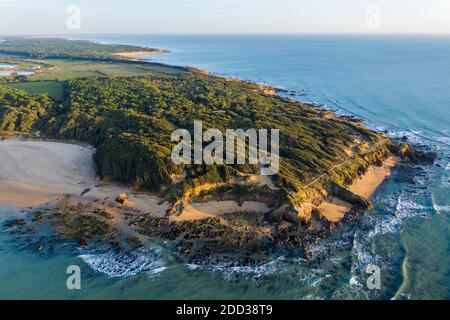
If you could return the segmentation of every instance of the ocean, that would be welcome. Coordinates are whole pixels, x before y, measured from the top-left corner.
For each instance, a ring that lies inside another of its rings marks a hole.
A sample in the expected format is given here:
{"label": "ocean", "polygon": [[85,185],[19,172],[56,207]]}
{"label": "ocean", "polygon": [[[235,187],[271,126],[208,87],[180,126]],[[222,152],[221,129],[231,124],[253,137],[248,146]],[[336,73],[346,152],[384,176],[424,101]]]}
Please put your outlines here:
{"label": "ocean", "polygon": [[[107,43],[139,45],[167,49],[169,54],[148,56],[150,60],[175,65],[194,66],[218,75],[229,76],[269,84],[291,91],[295,99],[319,105],[339,113],[360,117],[373,129],[386,132],[393,137],[407,136],[410,142],[437,151],[439,156],[436,165],[422,167],[411,181],[405,181],[403,172],[395,172],[379,189],[373,197],[374,209],[364,217],[364,225],[357,229],[341,228],[330,238],[319,242],[313,251],[313,259],[310,263],[300,259],[279,259],[256,268],[235,268],[224,265],[215,265],[207,269],[175,263],[161,248],[156,247],[149,252],[137,252],[131,257],[108,255],[83,255],[71,252],[56,255],[22,251],[9,235],[0,233],[0,298],[125,299],[390,299],[450,299],[450,79],[450,36],[273,35],[94,35],[75,37]],[[82,290],[68,291],[66,285],[66,267],[72,264],[80,265],[82,272]],[[382,287],[371,290],[367,288],[367,267],[373,265],[379,267]],[[13,209],[0,208],[2,220]]]}

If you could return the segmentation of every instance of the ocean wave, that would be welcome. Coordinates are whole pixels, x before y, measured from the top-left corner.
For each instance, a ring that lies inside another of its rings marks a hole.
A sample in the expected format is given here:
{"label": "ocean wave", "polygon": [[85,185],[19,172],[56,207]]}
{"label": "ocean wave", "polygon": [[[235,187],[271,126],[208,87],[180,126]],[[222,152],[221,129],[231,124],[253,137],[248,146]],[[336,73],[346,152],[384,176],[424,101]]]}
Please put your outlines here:
{"label": "ocean wave", "polygon": [[158,274],[166,269],[161,256],[161,249],[156,247],[155,248],[145,249],[140,249],[121,254],[111,252],[100,254],[85,254],[79,256],[90,268],[97,272],[102,273],[110,277],[130,277],[145,272],[151,275]]}
{"label": "ocean wave", "polygon": [[375,131],[384,132],[392,139],[400,140],[405,137],[409,140],[407,142],[411,144],[416,145],[422,146],[434,149],[438,151],[442,151],[444,155],[450,153],[450,137],[445,135],[445,133],[438,131],[434,133],[424,132],[419,130],[407,129],[402,129],[389,125],[373,124],[367,121],[363,123],[369,128]]}
{"label": "ocean wave", "polygon": [[438,213],[440,214],[444,212],[450,212],[450,206],[444,205],[438,205],[436,202],[436,198],[434,194],[432,194],[432,197],[431,197],[434,210]]}
{"label": "ocean wave", "polygon": [[400,230],[400,226],[403,220],[406,219],[416,217],[425,217],[429,215],[431,211],[435,211],[434,207],[425,206],[417,203],[411,200],[406,199],[406,193],[402,192],[398,197],[389,199],[387,205],[392,207],[392,203],[395,202],[394,214],[392,215],[383,216],[375,225],[372,231],[369,232],[369,236],[373,237],[376,235],[380,235],[390,233],[398,233]]}
{"label": "ocean wave", "polygon": [[332,299],[335,300],[369,300],[370,298],[368,290],[365,289],[363,285],[353,285],[349,283],[349,284],[343,286],[335,290],[332,295]]}
{"label": "ocean wave", "polygon": [[370,251],[371,245],[371,238],[366,236],[364,238],[361,234],[360,236],[355,236],[353,244],[352,252],[355,258],[352,265],[351,272],[352,277],[351,277],[348,284],[355,285],[359,285],[358,277],[366,271],[367,267],[372,266],[376,266],[382,268],[389,269],[390,267],[389,262],[385,261],[379,256],[374,254]]}
{"label": "ocean wave", "polygon": [[246,266],[235,266],[230,262],[214,263],[202,265],[196,264],[187,264],[187,268],[192,271],[197,270],[206,270],[218,273],[223,276],[227,280],[231,280],[229,281],[240,279],[257,280],[263,277],[283,273],[288,271],[289,269],[288,265],[283,262],[285,261],[284,257],[279,257],[269,262],[262,264],[258,265]]}
{"label": "ocean wave", "polygon": [[303,296],[299,298],[299,300],[314,301],[320,300],[324,300],[326,299],[322,297],[317,295],[312,294],[308,294],[310,295]]}
{"label": "ocean wave", "polygon": [[325,239],[315,244],[313,244],[306,248],[310,260],[314,260],[325,256],[329,257],[331,253],[335,253],[350,246],[348,234],[344,234],[342,239],[333,240]]}
{"label": "ocean wave", "polygon": [[320,285],[321,281],[330,276],[325,269],[313,268],[308,265],[304,265],[306,262],[302,260],[292,259],[283,257],[279,257],[271,261],[260,265],[244,266],[234,266],[228,262],[214,263],[202,265],[196,264],[186,264],[187,268],[192,271],[210,271],[218,274],[226,280],[231,281],[247,280],[257,282],[261,280],[267,280],[267,277],[274,276],[290,277],[292,280],[307,286],[317,289]]}
{"label": "ocean wave", "polygon": [[370,290],[367,285],[368,275],[367,271],[370,266],[378,267],[381,273],[388,270],[392,270],[392,263],[384,258],[372,252],[372,239],[367,234],[365,235],[360,234],[354,237],[352,252],[354,257],[349,276],[348,282],[341,286],[333,295],[333,299],[371,299],[376,297],[377,293]]}

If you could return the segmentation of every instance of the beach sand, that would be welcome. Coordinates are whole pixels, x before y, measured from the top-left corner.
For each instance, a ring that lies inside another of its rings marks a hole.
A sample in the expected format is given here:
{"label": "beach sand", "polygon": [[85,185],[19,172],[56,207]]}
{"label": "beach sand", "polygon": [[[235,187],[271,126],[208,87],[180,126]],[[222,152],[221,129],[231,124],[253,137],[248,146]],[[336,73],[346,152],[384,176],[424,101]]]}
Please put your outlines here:
{"label": "beach sand", "polygon": [[[398,159],[394,157],[390,157],[380,166],[371,166],[361,178],[353,182],[348,189],[354,193],[369,199],[374,194],[377,189],[391,173],[391,171],[396,164]],[[323,202],[318,208],[321,215],[331,222],[339,222],[352,208],[351,204],[334,197],[332,199]]]}
{"label": "beach sand", "polygon": [[152,51],[144,51],[126,52],[122,52],[114,53],[113,55],[130,58],[137,58],[142,57],[159,54],[163,54],[167,52],[163,50],[154,50]]}
{"label": "beach sand", "polygon": [[130,188],[112,184],[102,184],[96,177],[92,157],[95,149],[86,146],[65,143],[10,139],[0,140],[0,204],[22,207],[35,206],[57,200],[67,195],[75,198],[80,197],[83,190],[90,189],[82,198],[90,200],[101,200],[108,199],[112,201],[121,193],[129,193],[129,201],[126,205],[158,217],[164,216],[170,207],[168,202],[162,203],[160,198],[154,195],[134,193]]}
{"label": "beach sand", "polygon": [[170,216],[170,221],[188,221],[199,220],[212,217],[219,217],[224,214],[228,213],[243,212],[250,212],[259,213],[263,214],[269,211],[268,207],[265,203],[250,201],[245,201],[241,206],[235,201],[211,201],[203,203],[192,203],[185,207],[181,215],[177,216]]}
{"label": "beach sand", "polygon": [[377,189],[388,176],[390,176],[392,168],[395,166],[398,160],[394,157],[390,157],[384,162],[382,166],[371,166],[363,177],[354,182],[349,188],[349,190],[356,194],[360,195],[366,198],[370,198]]}
{"label": "beach sand", "polygon": [[351,204],[340,199],[335,197],[334,197],[329,201],[323,202],[318,209],[321,215],[329,221],[333,222],[337,222],[343,219],[346,213],[348,213],[352,208]]}

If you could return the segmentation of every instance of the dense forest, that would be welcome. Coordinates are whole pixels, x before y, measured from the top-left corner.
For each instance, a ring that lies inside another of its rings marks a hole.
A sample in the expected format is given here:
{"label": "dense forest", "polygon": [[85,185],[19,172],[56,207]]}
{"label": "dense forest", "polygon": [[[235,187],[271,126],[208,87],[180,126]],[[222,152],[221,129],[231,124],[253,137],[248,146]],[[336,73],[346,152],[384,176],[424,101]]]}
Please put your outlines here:
{"label": "dense forest", "polygon": [[35,128],[39,126],[40,121],[44,119],[48,111],[49,110],[54,110],[55,104],[46,94],[37,95],[33,96],[24,91],[14,89],[1,85],[0,86],[0,119],[1,131],[13,132],[16,131],[26,133],[35,130]]}
{"label": "dense forest", "polygon": [[280,129],[281,172],[277,178],[280,186],[298,190],[307,182],[347,156],[346,150],[352,147],[356,139],[375,141],[378,135],[356,123],[342,118],[327,118],[327,113],[311,106],[280,97],[261,93],[255,85],[191,72],[174,76],[130,77],[77,79],[66,82],[66,102],[62,105],[57,105],[44,95],[31,96],[22,91],[1,87],[0,96],[1,123],[3,129],[20,131],[39,130],[48,136],[89,142],[97,147],[96,160],[100,176],[135,185],[137,188],[156,191],[170,184],[172,175],[188,174],[185,184],[197,185],[208,182],[224,181],[232,174],[237,172],[250,173],[258,170],[250,165],[232,166],[175,166],[170,158],[172,146],[171,133],[178,128],[192,130],[193,120],[202,120],[206,128],[217,128],[223,131],[227,128],[251,128]]}
{"label": "dense forest", "polygon": [[137,46],[125,45],[109,45],[101,44],[89,41],[76,40],[69,40],[61,38],[34,38],[12,37],[6,37],[0,43],[0,53],[7,54],[11,54],[25,56],[35,58],[59,58],[112,59],[120,59],[113,53],[118,53],[140,51],[147,51],[151,53],[159,50],[151,48],[145,48]]}
{"label": "dense forest", "polygon": [[[193,69],[177,69],[168,73],[169,65],[162,72],[154,66],[150,73],[138,75],[68,77],[65,81],[56,81],[62,91],[57,101],[42,93],[35,95],[0,84],[0,119],[1,131],[38,133],[42,136],[83,141],[96,147],[95,160],[98,175],[102,178],[132,185],[137,189],[158,192],[174,202],[196,195],[197,187],[207,184],[217,184],[223,189],[219,197],[224,198],[227,194],[270,201],[274,207],[280,207],[288,200],[296,206],[324,196],[332,181],[344,187],[365,171],[369,165],[380,162],[389,155],[390,141],[386,136],[367,129],[354,119],[335,115],[325,110],[276,95],[265,87],[252,83],[208,75]],[[271,178],[275,188],[269,190],[265,187],[257,189],[230,182],[259,172],[258,165],[174,165],[170,156],[175,143],[171,141],[172,132],[177,129],[187,129],[192,133],[195,120],[203,121],[204,129],[215,128],[223,132],[227,129],[280,129],[280,172]],[[18,38],[0,43],[0,51],[39,57],[72,56],[74,63],[83,59],[111,57],[113,52],[142,50],[143,48],[128,46],[102,45],[85,41],[71,41],[59,39],[28,39]],[[60,74],[70,64],[59,64]],[[42,87],[52,87],[42,81]]]}

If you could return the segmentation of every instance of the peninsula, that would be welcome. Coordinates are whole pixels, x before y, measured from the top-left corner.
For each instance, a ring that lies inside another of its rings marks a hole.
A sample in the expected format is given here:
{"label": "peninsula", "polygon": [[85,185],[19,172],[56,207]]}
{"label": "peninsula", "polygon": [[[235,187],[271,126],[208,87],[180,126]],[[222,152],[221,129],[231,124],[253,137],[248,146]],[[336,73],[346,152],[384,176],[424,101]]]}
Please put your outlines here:
{"label": "peninsula", "polygon": [[[370,197],[398,162],[434,162],[435,155],[415,151],[407,144],[389,139],[386,135],[366,128],[359,119],[337,115],[318,107],[275,94],[275,89],[248,82],[209,75],[194,68],[175,67],[135,59],[138,55],[161,53],[161,50],[131,46],[105,45],[91,42],[60,39],[5,38],[0,44],[0,63],[31,68],[36,72],[31,76],[0,76],[0,130],[4,140],[0,142],[0,162],[9,168],[0,173],[0,202],[29,207],[25,217],[7,222],[8,228],[25,232],[30,225],[40,224],[48,226],[56,239],[73,241],[85,245],[104,242],[122,250],[144,246],[149,241],[165,240],[173,243],[175,258],[199,265],[209,259],[229,259],[240,266],[266,260],[269,255],[290,252],[304,252],[308,244],[332,231],[334,224],[350,222],[371,208]],[[193,130],[194,119],[223,132],[227,129],[278,129],[280,133],[280,171],[274,176],[261,176],[257,165],[245,164],[234,165],[174,164],[170,157],[172,148],[171,133],[178,128]],[[27,162],[27,147],[34,152],[36,166]],[[64,143],[77,143],[68,148]],[[38,247],[49,245],[40,241]]]}

